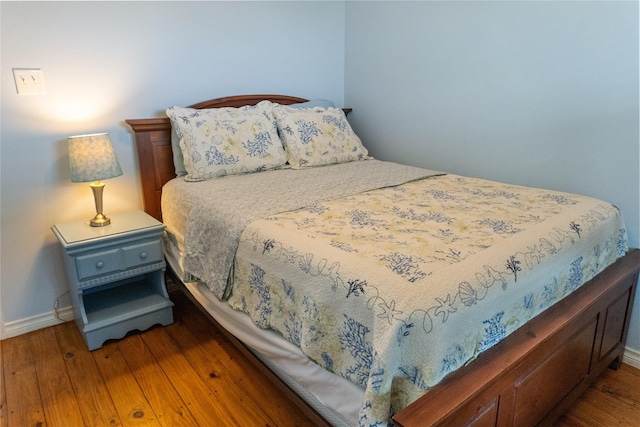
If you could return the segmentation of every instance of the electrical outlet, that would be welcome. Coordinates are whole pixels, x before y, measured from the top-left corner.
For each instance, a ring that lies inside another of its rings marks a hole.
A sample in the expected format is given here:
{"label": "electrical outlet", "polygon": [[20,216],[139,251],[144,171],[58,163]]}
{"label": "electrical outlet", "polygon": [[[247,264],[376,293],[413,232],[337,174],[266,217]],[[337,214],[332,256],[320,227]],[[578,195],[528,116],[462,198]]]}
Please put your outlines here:
{"label": "electrical outlet", "polygon": [[46,94],[42,69],[36,68],[14,68],[13,71],[17,92],[20,95],[42,95]]}

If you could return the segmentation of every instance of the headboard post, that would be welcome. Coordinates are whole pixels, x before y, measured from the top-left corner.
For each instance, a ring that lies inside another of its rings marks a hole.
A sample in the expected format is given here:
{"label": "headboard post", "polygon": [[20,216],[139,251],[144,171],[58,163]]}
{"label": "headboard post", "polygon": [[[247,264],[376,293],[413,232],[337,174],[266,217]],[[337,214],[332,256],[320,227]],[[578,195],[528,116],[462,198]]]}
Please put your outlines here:
{"label": "headboard post", "polygon": [[168,118],[157,118],[153,119],[141,119],[125,120],[130,125],[134,132],[138,158],[139,173],[143,192],[144,208],[145,212],[162,222],[161,203],[162,186],[176,176],[173,161],[171,145],[171,126]]}

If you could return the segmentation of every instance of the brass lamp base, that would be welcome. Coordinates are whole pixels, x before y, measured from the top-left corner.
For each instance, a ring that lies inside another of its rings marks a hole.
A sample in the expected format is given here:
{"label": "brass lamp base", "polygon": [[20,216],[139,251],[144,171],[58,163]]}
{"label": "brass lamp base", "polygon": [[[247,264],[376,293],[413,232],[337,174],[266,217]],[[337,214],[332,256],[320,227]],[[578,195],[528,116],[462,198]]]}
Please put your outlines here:
{"label": "brass lamp base", "polygon": [[100,213],[90,220],[90,225],[94,227],[100,227],[108,225],[111,223],[111,220],[102,214]]}
{"label": "brass lamp base", "polygon": [[103,191],[105,184],[99,181],[96,181],[90,184],[93,191],[95,201],[96,211],[97,213],[95,217],[90,220],[90,226],[97,227],[108,226],[112,221],[102,213],[103,208],[102,205],[102,197]]}

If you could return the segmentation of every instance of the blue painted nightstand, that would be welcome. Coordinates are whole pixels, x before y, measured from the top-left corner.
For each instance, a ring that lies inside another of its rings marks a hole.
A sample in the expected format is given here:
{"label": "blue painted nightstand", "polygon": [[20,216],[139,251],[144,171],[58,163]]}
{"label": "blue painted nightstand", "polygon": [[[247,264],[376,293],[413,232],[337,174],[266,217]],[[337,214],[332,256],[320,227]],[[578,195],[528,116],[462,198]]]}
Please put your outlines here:
{"label": "blue painted nightstand", "polygon": [[75,320],[91,351],[101,347],[106,340],[122,338],[130,330],[144,330],[156,324],[167,325],[173,322],[172,303],[169,299],[164,280],[165,266],[161,240],[164,230],[164,225],[142,211],[134,211],[110,216],[112,224],[102,227],[90,227],[88,220],[53,225],[52,230],[63,247],[65,264]]}

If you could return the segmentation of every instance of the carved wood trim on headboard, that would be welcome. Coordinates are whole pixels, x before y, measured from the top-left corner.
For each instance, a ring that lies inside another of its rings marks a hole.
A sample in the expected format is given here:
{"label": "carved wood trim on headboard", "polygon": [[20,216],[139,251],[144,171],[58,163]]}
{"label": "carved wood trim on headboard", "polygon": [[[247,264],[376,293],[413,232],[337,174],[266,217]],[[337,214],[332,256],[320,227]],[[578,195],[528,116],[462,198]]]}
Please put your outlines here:
{"label": "carved wood trim on headboard", "polygon": [[[162,186],[176,176],[173,161],[173,156],[171,144],[171,126],[169,118],[134,119],[124,120],[132,129],[135,135],[135,141],[137,149],[139,173],[143,191],[144,211],[162,222],[161,204]],[[245,95],[217,98],[197,103],[188,107],[196,109],[230,107],[239,107],[247,105],[254,105],[261,101],[266,100],[284,105],[306,102],[307,99],[283,95],[275,95],[271,94],[263,95]]]}

